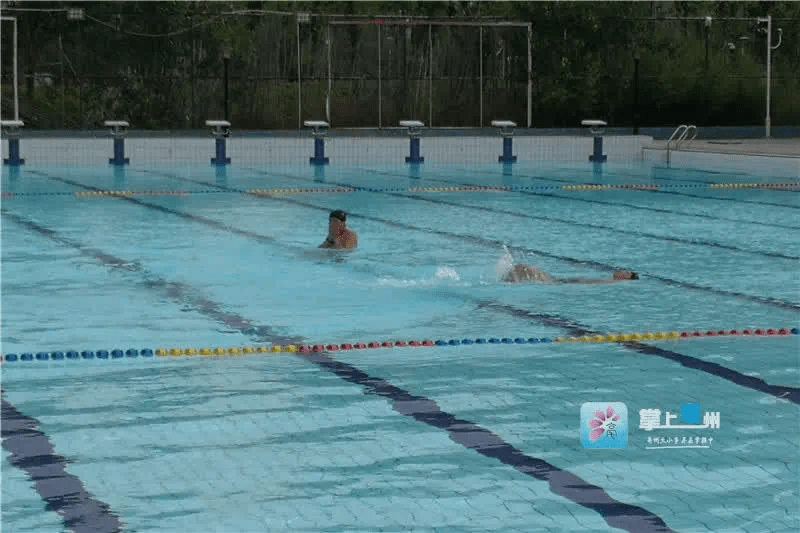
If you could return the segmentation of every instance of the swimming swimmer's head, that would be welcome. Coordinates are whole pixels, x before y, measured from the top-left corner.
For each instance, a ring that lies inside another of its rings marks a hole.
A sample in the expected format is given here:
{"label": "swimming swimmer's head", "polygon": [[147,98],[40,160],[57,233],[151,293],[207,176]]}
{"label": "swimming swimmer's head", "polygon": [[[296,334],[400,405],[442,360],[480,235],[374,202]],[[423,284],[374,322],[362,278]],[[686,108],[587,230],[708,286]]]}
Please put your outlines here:
{"label": "swimming swimmer's head", "polygon": [[335,218],[341,221],[342,222],[346,222],[346,214],[344,211],[340,210],[335,210],[330,213],[330,218]]}

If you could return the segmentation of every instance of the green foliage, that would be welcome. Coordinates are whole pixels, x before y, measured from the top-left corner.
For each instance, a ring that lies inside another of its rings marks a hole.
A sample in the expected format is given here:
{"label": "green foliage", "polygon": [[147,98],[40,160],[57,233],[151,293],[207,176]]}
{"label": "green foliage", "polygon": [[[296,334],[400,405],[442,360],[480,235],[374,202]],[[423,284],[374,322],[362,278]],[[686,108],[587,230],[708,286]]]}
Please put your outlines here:
{"label": "green foliage", "polygon": [[[297,79],[302,81],[302,118],[325,116],[329,68],[332,76],[331,118],[335,125],[377,126],[379,102],[384,126],[403,118],[427,118],[433,101],[433,123],[438,126],[475,126],[497,117],[526,121],[528,35],[525,29],[432,26],[430,36],[424,20],[508,20],[531,23],[533,123],[538,127],[573,127],[588,116],[605,119],[615,126],[631,126],[634,118],[634,54],[639,51],[638,108],[641,126],[673,125],[684,122],[706,125],[761,124],[764,116],[766,43],[764,29],[754,19],[771,14],[774,40],[783,27],[782,45],[773,53],[773,125],[800,122],[800,2],[600,2],[450,1],[446,2],[330,1],[290,2],[120,2],[82,2],[87,18],[81,22],[66,20],[63,2],[38,2],[37,8],[59,11],[16,12],[20,22],[20,67],[24,82],[20,96],[21,116],[32,127],[95,127],[105,119],[127,119],[138,128],[196,128],[209,118],[221,118],[224,112],[224,64],[229,68],[230,119],[240,128],[297,128]],[[419,17],[420,25],[327,25],[337,14],[369,19],[384,15]],[[319,15],[299,25],[301,47],[299,72],[296,10]],[[54,87],[36,87],[36,74],[47,73],[56,81]],[[9,107],[4,51],[3,116]],[[378,43],[380,42],[381,98],[378,94]],[[702,21],[707,14],[714,21],[707,30]],[[481,102],[479,77],[483,77],[484,96]],[[753,17],[748,22],[723,17]],[[2,49],[10,49],[4,32]]]}

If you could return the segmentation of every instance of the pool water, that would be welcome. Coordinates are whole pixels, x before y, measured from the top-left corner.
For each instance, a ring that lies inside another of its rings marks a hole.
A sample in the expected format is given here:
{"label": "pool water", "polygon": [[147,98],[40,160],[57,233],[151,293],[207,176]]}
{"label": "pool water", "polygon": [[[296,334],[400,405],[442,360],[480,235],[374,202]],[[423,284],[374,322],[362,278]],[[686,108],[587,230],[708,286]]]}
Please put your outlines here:
{"label": "pool water", "polygon": [[[793,328],[797,326],[800,248],[797,188],[740,188],[731,185],[788,181],[748,165],[684,168],[638,164],[518,163],[512,166],[425,164],[421,167],[375,163],[354,166],[234,165],[224,169],[168,165],[119,168],[28,166],[2,176],[2,262],[3,422],[2,523],[9,531],[243,532],[280,531],[794,531],[800,528],[798,378],[800,363],[797,335],[729,335],[614,342],[559,342],[560,338],[626,333]],[[236,355],[9,360],[7,354],[276,346],[283,351]],[[642,279],[610,284],[505,284],[497,279],[506,254],[560,277],[608,278],[616,268],[635,269]],[[604,447],[585,447],[581,409],[587,403],[625,405],[618,438]],[[320,250],[332,209],[344,209],[361,245],[354,251]],[[290,353],[285,346],[436,340],[442,345]],[[659,409],[662,426],[671,414],[673,428],[644,429],[644,410]],[[701,418],[719,413],[719,426],[689,420],[698,404]],[[132,191],[124,197],[86,195],[101,190]]]}

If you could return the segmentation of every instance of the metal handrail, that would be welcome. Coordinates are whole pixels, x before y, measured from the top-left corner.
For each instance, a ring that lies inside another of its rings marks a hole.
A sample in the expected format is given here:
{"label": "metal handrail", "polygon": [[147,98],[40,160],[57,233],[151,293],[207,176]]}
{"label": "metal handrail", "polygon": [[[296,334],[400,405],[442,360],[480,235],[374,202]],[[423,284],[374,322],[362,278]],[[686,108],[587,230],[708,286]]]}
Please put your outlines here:
{"label": "metal handrail", "polygon": [[[690,146],[692,141],[696,138],[697,134],[697,129],[695,125],[689,125],[681,136],[676,143],[676,149],[680,147],[683,142],[687,142],[687,147]],[[688,136],[691,134],[691,137]]]}
{"label": "metal handrail", "polygon": [[684,133],[688,129],[688,125],[679,125],[674,131],[668,140],[666,146],[668,151],[670,148],[670,144],[679,132]]}
{"label": "metal handrail", "polygon": [[[678,150],[683,142],[688,142],[688,147],[695,138],[697,134],[697,129],[695,125],[679,125],[673,132],[666,144],[667,162],[669,166],[670,160],[670,150],[673,149]],[[675,142],[674,147],[670,147],[674,138]],[[675,138],[677,134],[677,139]]]}

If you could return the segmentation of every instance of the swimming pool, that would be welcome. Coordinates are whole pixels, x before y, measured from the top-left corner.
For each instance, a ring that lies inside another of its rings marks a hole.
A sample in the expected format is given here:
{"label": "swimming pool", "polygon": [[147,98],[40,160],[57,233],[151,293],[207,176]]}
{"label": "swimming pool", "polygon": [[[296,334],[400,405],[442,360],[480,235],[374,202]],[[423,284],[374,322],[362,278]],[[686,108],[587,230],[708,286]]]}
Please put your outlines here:
{"label": "swimming pool", "polygon": [[[2,186],[3,524],[12,531],[240,532],[293,531],[794,531],[800,526],[798,483],[798,337],[787,330],[797,326],[800,248],[797,187],[754,187],[789,180],[743,164],[692,167],[607,163],[426,164],[420,167],[376,162],[323,167],[295,164],[204,166],[154,164],[115,168],[27,164],[14,174],[4,171]],[[505,246],[517,260],[532,263],[556,276],[605,277],[618,267],[640,272],[639,281],[598,285],[510,285],[496,281]],[[345,209],[361,244],[354,252],[318,250],[331,209]],[[586,439],[589,419],[610,404],[621,417],[599,440]],[[693,331],[725,334],[680,337]],[[400,341],[421,346],[382,346]]]}

